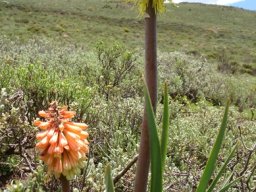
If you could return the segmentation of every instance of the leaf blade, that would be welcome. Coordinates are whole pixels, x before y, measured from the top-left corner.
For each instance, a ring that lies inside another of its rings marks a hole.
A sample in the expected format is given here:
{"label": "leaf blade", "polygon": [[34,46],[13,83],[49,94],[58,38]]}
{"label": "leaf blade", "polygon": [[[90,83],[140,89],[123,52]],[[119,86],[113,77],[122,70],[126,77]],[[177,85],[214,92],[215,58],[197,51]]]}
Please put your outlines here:
{"label": "leaf blade", "polygon": [[216,139],[214,145],[212,149],[202,176],[200,179],[196,192],[205,192],[208,185],[208,183],[213,173],[220,149],[224,138],[225,132],[227,125],[228,116],[229,102],[228,102],[226,106],[222,122]]}
{"label": "leaf blade", "polygon": [[169,113],[168,96],[168,92],[167,83],[165,83],[164,86],[164,102],[163,119],[162,133],[161,140],[161,157],[162,169],[164,170],[165,165],[165,161],[167,152],[168,141],[169,137]]}
{"label": "leaf blade", "polygon": [[156,125],[154,113],[150,98],[149,93],[147,88],[145,88],[145,101],[146,111],[147,123],[149,131],[150,150],[151,166],[151,184],[150,191],[153,192],[162,192],[162,166],[161,159],[160,144],[157,132],[157,127]]}
{"label": "leaf blade", "polygon": [[220,169],[218,173],[208,189],[207,192],[212,192],[217,183],[224,171],[227,165],[230,161],[236,149],[237,145],[235,145],[231,151],[231,152],[226,160]]}
{"label": "leaf blade", "polygon": [[114,187],[113,180],[111,174],[111,168],[109,164],[106,166],[105,173],[105,180],[106,192],[115,192]]}
{"label": "leaf blade", "polygon": [[219,191],[219,192],[223,192],[227,191],[230,187],[242,178],[244,176],[241,176],[239,177],[227,184],[222,187]]}

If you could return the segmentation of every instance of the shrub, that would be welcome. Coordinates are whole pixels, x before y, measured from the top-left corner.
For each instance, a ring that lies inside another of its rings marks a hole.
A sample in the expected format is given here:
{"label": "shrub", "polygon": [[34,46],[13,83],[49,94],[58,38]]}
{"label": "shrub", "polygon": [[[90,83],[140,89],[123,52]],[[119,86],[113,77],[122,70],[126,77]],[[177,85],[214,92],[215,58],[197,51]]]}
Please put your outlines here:
{"label": "shrub", "polygon": [[[134,84],[139,77],[138,73],[138,69],[136,66],[137,58],[136,54],[132,51],[128,50],[125,46],[117,42],[112,45],[110,45],[104,42],[99,42],[96,47],[97,56],[99,63],[99,74],[97,78],[98,89],[100,94],[104,94],[107,100],[108,100],[111,95],[116,94],[116,90],[120,93],[125,97],[129,97],[135,94],[137,82],[134,86]],[[130,80],[125,82],[126,79]]]}

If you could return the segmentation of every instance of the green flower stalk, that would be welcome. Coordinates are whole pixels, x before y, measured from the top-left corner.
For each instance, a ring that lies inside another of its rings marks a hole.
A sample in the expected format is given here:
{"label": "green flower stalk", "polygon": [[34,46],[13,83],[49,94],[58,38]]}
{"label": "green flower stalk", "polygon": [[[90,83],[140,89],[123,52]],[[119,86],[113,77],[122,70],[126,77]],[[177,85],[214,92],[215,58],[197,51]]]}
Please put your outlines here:
{"label": "green flower stalk", "polygon": [[[146,1],[142,0],[140,6],[141,11],[145,10],[147,14],[145,18],[145,77],[146,85],[148,89],[154,113],[156,111],[157,97],[157,51],[156,46],[157,48],[156,33],[156,11],[153,6],[158,7],[152,4],[157,1],[153,0]],[[150,151],[148,118],[146,114],[146,105],[144,109],[144,114],[141,131],[141,137],[139,153],[137,166],[136,173],[135,183],[135,187],[134,192],[143,192],[147,191],[148,174],[149,170],[150,158]]]}

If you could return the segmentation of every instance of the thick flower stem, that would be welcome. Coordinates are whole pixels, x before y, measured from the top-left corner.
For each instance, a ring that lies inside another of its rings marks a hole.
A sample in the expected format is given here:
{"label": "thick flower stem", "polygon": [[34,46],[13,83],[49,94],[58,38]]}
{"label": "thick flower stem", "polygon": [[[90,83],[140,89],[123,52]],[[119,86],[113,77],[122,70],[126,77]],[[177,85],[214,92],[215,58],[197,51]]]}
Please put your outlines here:
{"label": "thick flower stem", "polygon": [[62,187],[62,192],[70,192],[70,184],[66,177],[62,175],[61,174],[60,179]]}
{"label": "thick flower stem", "polygon": [[[145,74],[146,82],[149,92],[154,111],[156,110],[157,96],[157,74],[156,51],[156,16],[155,11],[152,5],[152,0],[149,0],[147,11],[147,15],[145,18]],[[147,188],[148,175],[149,169],[150,160],[149,145],[149,135],[146,115],[146,111],[144,109],[144,114],[141,133],[141,138],[140,145],[139,154],[136,172],[135,185],[135,192],[146,192]]]}

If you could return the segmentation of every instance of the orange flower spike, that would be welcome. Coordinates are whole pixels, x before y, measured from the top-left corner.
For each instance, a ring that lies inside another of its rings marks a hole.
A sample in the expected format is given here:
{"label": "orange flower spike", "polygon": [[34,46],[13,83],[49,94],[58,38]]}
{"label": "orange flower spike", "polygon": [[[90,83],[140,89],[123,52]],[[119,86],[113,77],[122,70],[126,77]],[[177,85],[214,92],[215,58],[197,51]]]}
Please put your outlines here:
{"label": "orange flower spike", "polygon": [[59,109],[56,102],[52,102],[48,110],[46,111],[39,111],[39,115],[47,120],[45,122],[37,120],[34,123],[34,125],[46,131],[39,132],[36,137],[40,141],[36,144],[36,148],[40,150],[41,154],[40,158],[47,164],[49,173],[53,173],[57,179],[61,174],[67,177],[67,179],[72,179],[75,175],[79,173],[79,169],[83,166],[83,162],[86,157],[86,155],[89,151],[88,133],[85,131],[88,127],[88,125],[84,123],[78,123],[70,122],[70,119],[75,116],[75,112],[71,111],[67,111],[67,107]]}

